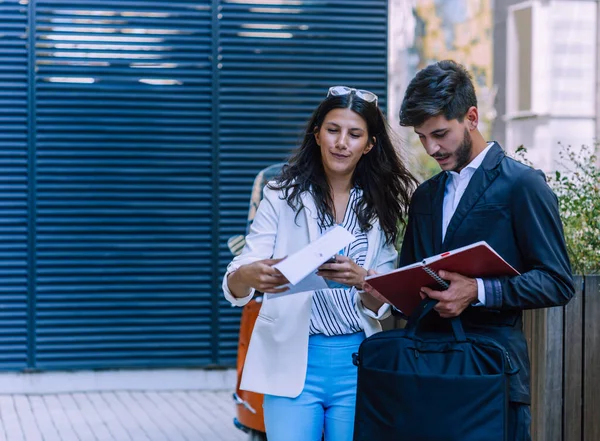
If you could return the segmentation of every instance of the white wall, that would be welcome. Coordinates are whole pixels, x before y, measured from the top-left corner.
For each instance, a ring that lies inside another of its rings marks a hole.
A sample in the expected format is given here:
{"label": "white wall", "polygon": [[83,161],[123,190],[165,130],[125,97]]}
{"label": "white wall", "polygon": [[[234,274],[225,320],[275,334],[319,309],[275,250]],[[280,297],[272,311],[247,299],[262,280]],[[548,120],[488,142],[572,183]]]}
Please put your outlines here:
{"label": "white wall", "polygon": [[552,88],[551,93],[551,114],[558,117],[565,116],[583,118],[594,118],[595,114],[596,45],[596,3],[587,1],[556,1],[551,3],[550,13],[551,67]]}
{"label": "white wall", "polygon": [[591,145],[594,141],[596,126],[595,102],[597,70],[596,63],[597,49],[596,45],[597,3],[590,1],[564,1],[526,2],[534,5],[535,14],[533,30],[532,65],[532,107],[530,112],[516,112],[511,108],[510,93],[516,86],[510,51],[515,42],[511,40],[510,30],[507,36],[507,87],[506,149],[512,151],[521,144],[528,148],[528,157],[536,167],[549,171],[559,168],[558,161],[559,143],[572,146]]}
{"label": "white wall", "polygon": [[511,153],[522,144],[527,150],[527,157],[537,167],[547,172],[561,168],[559,162],[560,143],[564,145],[571,145],[576,152],[582,145],[591,145],[594,138],[595,123],[593,119],[538,117],[534,118],[526,118],[514,120],[507,124],[505,149]]}

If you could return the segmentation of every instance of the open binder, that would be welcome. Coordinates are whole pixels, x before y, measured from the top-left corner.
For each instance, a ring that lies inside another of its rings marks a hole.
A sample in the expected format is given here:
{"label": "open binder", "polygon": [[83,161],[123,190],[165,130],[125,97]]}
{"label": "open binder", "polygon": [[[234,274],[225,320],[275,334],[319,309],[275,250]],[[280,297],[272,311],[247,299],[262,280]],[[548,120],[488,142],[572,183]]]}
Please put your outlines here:
{"label": "open binder", "polygon": [[509,264],[491,247],[484,240],[466,246],[430,257],[420,262],[400,268],[385,274],[370,276],[366,278],[367,283],[377,290],[382,296],[381,300],[394,306],[408,316],[421,303],[420,291],[422,286],[438,290],[448,289],[449,284],[438,275],[438,271],[443,270],[458,273],[467,277],[476,278],[515,276],[521,274]]}

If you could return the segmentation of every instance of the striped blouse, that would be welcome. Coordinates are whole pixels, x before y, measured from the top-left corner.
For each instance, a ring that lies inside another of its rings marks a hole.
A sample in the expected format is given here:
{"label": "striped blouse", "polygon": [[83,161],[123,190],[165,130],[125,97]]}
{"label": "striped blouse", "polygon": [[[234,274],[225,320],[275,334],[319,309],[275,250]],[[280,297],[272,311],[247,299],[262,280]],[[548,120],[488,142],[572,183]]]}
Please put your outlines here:
{"label": "striped blouse", "polygon": [[[357,307],[357,303],[360,299],[356,288],[347,286],[330,280],[326,280],[329,288],[315,291],[313,295],[311,315],[309,331],[310,335],[323,334],[328,336],[349,334],[359,332],[363,330],[362,322]],[[339,253],[349,257],[362,267],[365,262],[368,246],[366,233],[361,230],[356,213],[357,206],[362,196],[362,190],[352,188],[343,221],[340,225],[355,235],[355,240]],[[329,228],[321,228],[321,235]]]}

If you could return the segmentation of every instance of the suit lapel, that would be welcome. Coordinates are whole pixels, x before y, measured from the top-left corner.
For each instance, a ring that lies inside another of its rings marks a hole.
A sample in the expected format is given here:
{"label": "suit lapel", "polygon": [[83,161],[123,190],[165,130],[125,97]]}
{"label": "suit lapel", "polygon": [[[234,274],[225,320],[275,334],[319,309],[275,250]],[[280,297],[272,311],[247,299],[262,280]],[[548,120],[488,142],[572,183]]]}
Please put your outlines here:
{"label": "suit lapel", "polygon": [[[499,171],[498,165],[504,157],[504,153],[498,144],[494,144],[488,153],[482,164],[475,172],[464,193],[448,226],[442,247],[442,252],[449,250],[448,246],[451,242],[456,231],[465,218],[498,175]],[[443,199],[440,205],[443,206]]]}
{"label": "suit lapel", "polygon": [[431,193],[432,203],[431,207],[432,215],[432,227],[433,229],[431,233],[432,237],[434,254],[438,254],[442,252],[442,233],[443,211],[443,202],[447,178],[447,173],[444,172],[439,175],[439,179],[433,180],[431,181],[432,185]]}

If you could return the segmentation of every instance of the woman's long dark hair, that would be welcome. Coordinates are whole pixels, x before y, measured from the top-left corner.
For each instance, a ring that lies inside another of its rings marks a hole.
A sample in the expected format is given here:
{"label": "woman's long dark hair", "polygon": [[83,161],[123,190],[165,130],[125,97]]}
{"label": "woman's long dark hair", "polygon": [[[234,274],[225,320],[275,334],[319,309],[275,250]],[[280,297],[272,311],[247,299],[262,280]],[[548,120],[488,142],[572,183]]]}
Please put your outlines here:
{"label": "woman's long dark hair", "polygon": [[333,201],[322,163],[320,148],[317,144],[314,135],[320,128],[327,114],[332,110],[338,108],[349,108],[366,120],[369,140],[375,137],[375,143],[370,152],[362,156],[357,165],[351,183],[363,191],[362,199],[357,206],[356,215],[363,231],[371,230],[373,219],[378,218],[388,243],[395,243],[400,225],[404,223],[411,195],[417,183],[415,179],[402,162],[390,138],[388,125],[382,113],[375,104],[364,101],[353,93],[341,96],[331,96],[322,101],[307,124],[302,143],[293,153],[287,165],[283,167],[281,174],[268,186],[272,189],[283,191],[284,198],[297,216],[303,207],[300,195],[304,192],[309,192],[315,200],[320,226],[325,227],[333,225]]}

